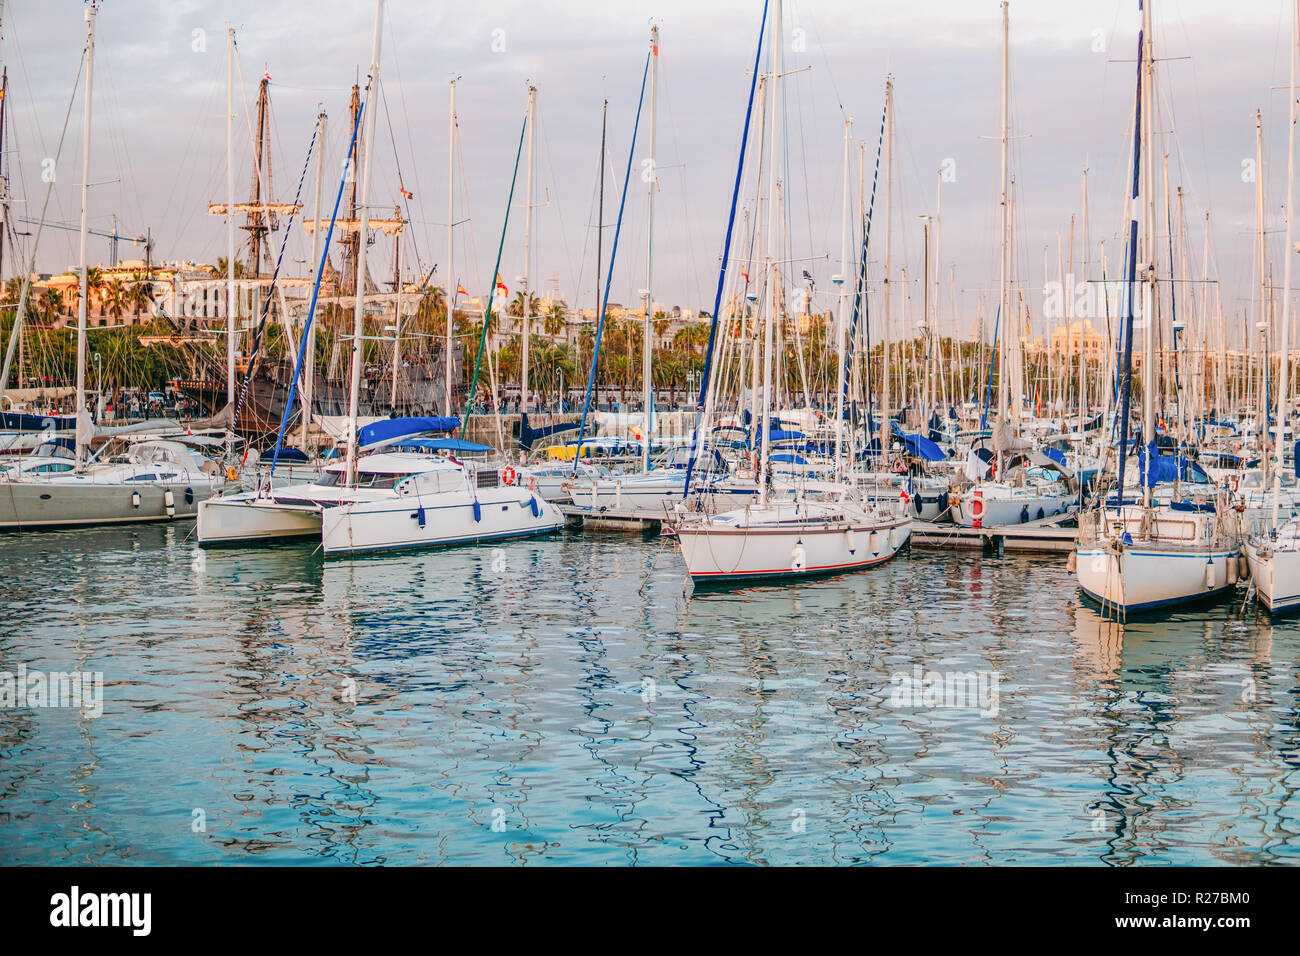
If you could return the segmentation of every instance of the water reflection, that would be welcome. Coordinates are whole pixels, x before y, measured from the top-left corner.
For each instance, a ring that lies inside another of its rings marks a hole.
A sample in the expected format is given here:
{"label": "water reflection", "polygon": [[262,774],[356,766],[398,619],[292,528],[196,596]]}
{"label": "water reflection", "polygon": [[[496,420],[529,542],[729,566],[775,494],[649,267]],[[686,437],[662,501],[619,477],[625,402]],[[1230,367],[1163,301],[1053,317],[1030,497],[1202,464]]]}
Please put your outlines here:
{"label": "water reflection", "polygon": [[[65,710],[0,709],[0,858],[7,862],[542,863],[1192,863],[1295,862],[1297,854],[1295,787],[1300,703],[1296,626],[1227,606],[1119,625],[1080,603],[1070,576],[1058,560],[918,551],[878,570],[799,586],[688,593],[677,554],[656,539],[576,536],[328,563],[309,545],[200,553],[179,526],[6,537],[0,563],[5,579],[0,664],[103,670],[106,713],[96,721]],[[997,707],[899,703],[894,689],[912,673],[995,677]]]}

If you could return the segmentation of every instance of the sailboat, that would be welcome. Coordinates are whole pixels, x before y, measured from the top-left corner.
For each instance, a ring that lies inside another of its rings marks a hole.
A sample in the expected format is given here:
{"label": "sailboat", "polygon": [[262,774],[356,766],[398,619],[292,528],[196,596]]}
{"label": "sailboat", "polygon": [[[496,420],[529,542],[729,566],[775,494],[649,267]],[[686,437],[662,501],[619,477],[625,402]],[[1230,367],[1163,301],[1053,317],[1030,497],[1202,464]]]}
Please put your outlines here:
{"label": "sailboat", "polygon": [[90,526],[149,521],[168,521],[194,517],[198,504],[222,490],[226,480],[215,463],[182,442],[160,440],[135,442],[113,461],[93,462],[89,449],[97,434],[86,401],[88,282],[87,242],[93,90],[95,25],[99,4],[94,0],[85,6],[86,33],[79,244],[80,282],[78,305],[75,416],[75,451],[72,470],[44,471],[3,470],[0,474],[0,530]]}
{"label": "sailboat", "polygon": [[[771,85],[763,106],[771,111],[764,126],[767,143],[767,191],[766,254],[763,271],[767,294],[763,297],[762,400],[757,467],[758,502],[744,507],[715,511],[706,506],[697,511],[678,510],[669,523],[669,531],[677,540],[690,577],[697,583],[731,583],[763,579],[798,578],[865,568],[888,561],[911,539],[911,516],[890,514],[860,502],[849,482],[808,482],[788,497],[774,494],[772,461],[774,332],[783,308],[778,170],[782,64],[782,3],[776,0],[772,7],[769,53],[771,71],[763,80]],[[738,173],[724,247],[702,395],[692,448],[698,448],[700,433],[709,434],[709,370],[717,334],[718,315],[740,180]],[[845,377],[845,331],[843,321],[836,325],[840,381]],[[763,43],[761,29],[750,94],[751,109]],[[738,165],[743,171],[749,112]]]}
{"label": "sailboat", "polygon": [[1293,516],[1279,522],[1279,513],[1283,498],[1282,478],[1289,395],[1289,347],[1291,318],[1292,258],[1296,253],[1293,243],[1293,217],[1295,138],[1297,118],[1296,77],[1296,60],[1300,47],[1300,7],[1293,9],[1290,49],[1290,66],[1287,187],[1282,315],[1277,337],[1280,356],[1279,377],[1276,386],[1276,434],[1273,441],[1274,457],[1272,472],[1273,483],[1267,527],[1250,535],[1244,545],[1244,552],[1259,601],[1272,613],[1300,608],[1300,518]]}
{"label": "sailboat", "polygon": [[[1001,121],[1001,247],[999,285],[1000,298],[999,313],[1003,342],[998,351],[998,417],[992,436],[996,473],[989,475],[973,453],[967,474],[975,484],[959,495],[950,495],[953,523],[963,527],[1011,525],[1060,514],[1070,509],[1075,498],[1054,471],[1034,466],[1031,443],[1015,434],[1013,424],[1020,418],[1019,394],[1012,394],[1012,382],[1020,383],[1020,313],[1018,303],[1013,303],[1011,293],[1013,263],[1011,235],[1014,227],[1010,170],[1009,57],[1009,3],[1001,3],[1002,18]],[[1016,455],[1025,463],[1015,470],[1008,467]]]}
{"label": "sailboat", "polygon": [[[1071,557],[1081,590],[1108,610],[1122,615],[1219,597],[1235,586],[1240,549],[1238,519],[1222,495],[1216,500],[1200,502],[1172,500],[1165,504],[1156,503],[1153,490],[1159,467],[1155,434],[1155,395],[1156,391],[1155,326],[1160,317],[1157,262],[1154,142],[1156,92],[1151,0],[1140,3],[1142,23],[1139,35],[1138,70],[1128,237],[1125,314],[1120,365],[1118,427],[1121,442],[1115,498],[1082,515],[1076,548]],[[1128,453],[1132,376],[1132,341],[1137,295],[1142,294],[1143,381],[1141,499],[1124,497]],[[1137,262],[1146,263],[1140,276]]]}
{"label": "sailboat", "polygon": [[[367,246],[363,226],[357,246],[357,293],[355,297],[347,445],[344,461],[328,467],[319,481],[205,503],[198,520],[200,545],[227,544],[319,535],[326,556],[445,545],[545,533],[563,527],[563,514],[539,494],[526,471],[460,461],[449,455],[381,450],[362,456],[365,447],[394,444],[416,432],[459,428],[460,420],[451,418],[383,420],[361,430],[357,426],[364,326],[366,260]],[[350,161],[364,113],[364,152],[361,165],[360,209],[368,209],[373,170],[372,161],[384,0],[377,0],[366,104],[354,120]],[[309,333],[323,269],[323,258],[304,330],[304,341]],[[276,446],[277,454],[288,422],[286,408]],[[336,220],[344,182],[340,184],[334,215]]]}

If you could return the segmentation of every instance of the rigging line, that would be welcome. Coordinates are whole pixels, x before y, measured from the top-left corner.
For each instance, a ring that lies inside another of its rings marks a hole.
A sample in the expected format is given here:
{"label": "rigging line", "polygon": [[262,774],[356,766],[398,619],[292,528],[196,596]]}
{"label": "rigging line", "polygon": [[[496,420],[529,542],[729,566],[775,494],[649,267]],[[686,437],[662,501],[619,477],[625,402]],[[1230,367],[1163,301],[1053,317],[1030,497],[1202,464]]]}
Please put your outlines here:
{"label": "rigging line", "polygon": [[[29,295],[32,276],[35,271],[37,252],[56,178],[51,177],[47,185],[40,218],[35,235],[32,239],[28,268],[26,268],[2,368],[0,372],[0,396],[7,385]],[[77,90],[86,62],[86,49],[83,45],[83,50],[67,107],[54,160],[56,170],[62,152],[73,106],[77,98]]]}
{"label": "rigging line", "polygon": [[[548,125],[537,120],[537,116],[542,110],[535,106],[534,113],[537,124],[541,129],[545,162],[550,171],[552,187],[555,191],[555,201],[553,205],[558,222],[561,244],[571,281],[574,274],[572,258],[568,243],[567,231],[564,226],[563,213],[564,204],[560,201],[559,186],[559,181],[555,174],[553,155],[549,142]],[[533,278],[529,277],[529,284],[536,288]],[[548,195],[548,201],[546,205],[551,206]]]}
{"label": "rigging line", "polygon": [[[247,369],[241,385],[233,415],[231,427],[233,431],[237,423],[256,370],[265,328],[284,257],[294,221],[299,218],[296,211],[289,214],[272,275],[263,303],[262,313],[255,332]],[[294,198],[294,208],[297,209],[308,170],[316,147],[319,123],[313,126],[313,132]],[[293,393],[289,390],[286,400],[286,408],[291,407]],[[284,318],[287,326],[289,322],[287,314]]]}
{"label": "rigging line", "polygon": [[[482,330],[474,371],[466,398],[466,408],[461,430],[462,435],[466,434],[483,355],[487,344],[495,300],[495,292],[508,225],[527,126],[527,113],[522,124],[514,167],[493,276],[489,281],[490,295],[483,315]],[[495,405],[496,396],[494,389],[492,396]]]}
{"label": "rigging line", "polygon": [[[401,72],[397,52],[394,18],[388,18],[388,27],[390,34],[390,48],[394,66],[394,74],[397,82],[400,102],[408,144],[409,156],[416,187],[416,197],[424,195],[420,175],[420,165],[417,160],[411,133],[412,128],[405,96],[405,87],[402,81]],[[426,227],[426,243],[430,250],[430,256],[432,261],[434,245],[431,232],[428,232]],[[417,262],[421,272],[424,272],[423,262],[419,261],[417,249]]]}
{"label": "rigging line", "polygon": [[[401,163],[395,139],[395,134],[386,96],[386,92],[382,78],[379,82],[380,101],[383,105],[399,181],[399,190],[405,188],[401,185]],[[416,238],[412,234],[411,242],[416,262],[417,272],[424,273],[423,263]],[[406,210],[406,218],[409,223],[412,219],[410,200],[401,192],[402,198],[402,204]],[[405,232],[410,230],[401,230]]]}
{"label": "rigging line", "polygon": [[746,108],[745,117],[727,227],[723,245],[713,308],[711,316],[709,339],[702,371],[700,387],[683,490],[683,500],[689,495],[692,474],[697,457],[701,420],[704,412],[718,329],[718,314],[726,278],[728,260],[745,163],[745,159],[768,11],[768,0],[764,0],[764,6],[751,77],[749,96]]}
{"label": "rigging line", "polygon": [[[293,403],[292,398],[299,380],[307,351],[313,344],[310,338],[320,288],[329,256],[329,248],[342,199],[351,171],[361,117],[367,104],[362,100],[357,111],[349,147],[331,216],[330,225],[322,244],[322,257],[317,269],[308,311],[305,317],[296,366],[285,403],[268,477],[268,488],[271,485]],[[310,420],[311,410],[306,409],[304,413]],[[360,286],[359,293],[364,291],[364,286]]]}
{"label": "rigging line", "polygon": [[[584,404],[579,426],[578,439],[575,449],[573,470],[576,475],[581,457],[582,446],[600,354],[600,348],[613,278],[616,256],[635,151],[652,52],[648,50],[643,73],[640,96],[632,134],[619,209],[606,276],[605,290],[598,317],[596,336],[594,341],[587,386],[584,395]],[[645,440],[648,446],[651,438],[647,421]]]}

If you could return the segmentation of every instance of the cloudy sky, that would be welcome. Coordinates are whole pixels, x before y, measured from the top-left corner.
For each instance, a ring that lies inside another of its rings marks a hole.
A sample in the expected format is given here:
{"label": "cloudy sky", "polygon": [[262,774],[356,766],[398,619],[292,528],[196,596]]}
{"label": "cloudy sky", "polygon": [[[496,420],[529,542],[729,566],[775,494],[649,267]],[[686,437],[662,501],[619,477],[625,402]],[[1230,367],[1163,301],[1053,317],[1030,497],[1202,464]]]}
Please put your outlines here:
{"label": "cloudy sky", "polygon": [[[654,271],[656,301],[710,309],[762,6],[760,0],[654,0],[439,3],[392,0],[386,4],[372,204],[391,213],[401,175],[412,225],[403,256],[411,273],[446,263],[448,85],[456,77],[461,150],[456,169],[457,220],[454,276],[475,294],[487,288],[500,234],[529,81],[538,86],[533,284],[590,307],[595,303],[595,202],[602,100],[609,98],[606,221],[616,214],[652,19],[661,25]],[[213,261],[226,253],[224,220],[207,214],[207,202],[225,200],[226,28],[236,29],[236,193],[242,200],[251,181],[250,112],[261,76],[271,74],[274,198],[292,200],[319,107],[328,113],[325,190],[332,195],[346,150],[347,96],[369,61],[374,4],[365,1],[104,0],[97,33],[92,160],[92,229],[153,234],[157,258]],[[997,295],[998,145],[999,114],[1000,12],[995,0],[935,0],[905,4],[882,0],[793,0],[785,4],[784,153],[789,250],[825,289],[839,265],[843,118],[850,115],[869,164],[874,160],[886,75],[895,78],[898,143],[893,228],[896,262],[914,276],[921,270],[921,216],[936,213],[938,178],[945,168],[937,254],[944,277],[942,320],[965,335]],[[1287,0],[1157,0],[1155,15],[1171,188],[1184,189],[1188,253],[1199,275],[1206,213],[1210,213],[1211,274],[1220,280],[1225,310],[1238,317],[1254,307],[1255,188],[1242,169],[1255,152],[1255,109],[1263,110],[1270,257],[1280,266],[1286,129],[1289,16]],[[1059,243],[1066,256],[1072,215],[1081,244],[1082,176],[1089,170],[1091,259],[1098,272],[1103,241],[1113,274],[1119,247],[1138,17],[1135,0],[1017,0],[1011,4],[1011,61],[1019,271],[1032,312],[1040,313],[1042,281],[1056,276]],[[9,0],[3,4],[2,56],[11,83],[5,161],[18,216],[36,218],[43,198],[42,163],[55,154],[84,42],[83,4],[74,0]],[[634,174],[614,277],[612,301],[632,302],[646,283],[646,190]],[[82,103],[73,106],[50,207],[50,221],[76,224]],[[523,269],[523,172],[506,236],[501,272],[512,292]],[[50,230],[42,240],[37,267],[62,270],[76,261],[76,232]],[[296,227],[285,254],[288,269],[301,270],[310,247]],[[391,241],[376,243],[374,275],[391,275]],[[91,258],[108,261],[108,241],[92,239]],[[635,160],[649,154],[644,125]],[[303,196],[312,197],[314,162]]]}

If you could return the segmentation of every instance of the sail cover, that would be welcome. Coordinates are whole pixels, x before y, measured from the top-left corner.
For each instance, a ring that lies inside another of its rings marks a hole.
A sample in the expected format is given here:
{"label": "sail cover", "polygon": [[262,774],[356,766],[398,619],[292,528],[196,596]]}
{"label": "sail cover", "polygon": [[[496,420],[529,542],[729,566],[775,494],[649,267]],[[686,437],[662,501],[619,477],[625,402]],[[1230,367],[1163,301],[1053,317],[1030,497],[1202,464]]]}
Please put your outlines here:
{"label": "sail cover", "polygon": [[459,418],[439,416],[424,416],[381,419],[359,429],[357,435],[358,445],[363,448],[383,444],[388,444],[401,439],[432,432],[449,432],[459,428],[461,423]]}

